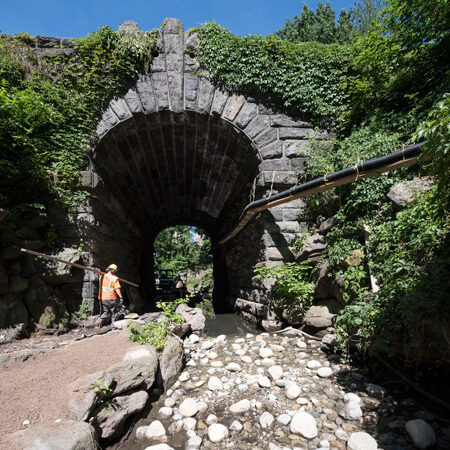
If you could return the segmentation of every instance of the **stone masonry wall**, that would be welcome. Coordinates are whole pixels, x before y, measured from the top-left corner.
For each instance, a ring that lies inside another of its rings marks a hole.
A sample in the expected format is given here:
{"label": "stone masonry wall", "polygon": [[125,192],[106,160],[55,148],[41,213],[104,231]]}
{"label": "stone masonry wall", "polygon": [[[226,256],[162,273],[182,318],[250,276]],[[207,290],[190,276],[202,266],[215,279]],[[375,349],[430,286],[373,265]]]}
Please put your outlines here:
{"label": "stone masonry wall", "polygon": [[[153,238],[165,227],[177,224],[189,224],[201,227],[210,233],[213,242],[217,242],[235,226],[244,207],[252,200],[271,195],[296,185],[303,170],[310,138],[325,139],[327,135],[315,132],[311,124],[285,114],[271,101],[239,91],[232,92],[214,85],[208,77],[198,75],[206,71],[188,54],[200,41],[195,33],[184,32],[182,23],[172,18],[165,20],[158,41],[158,56],[153,59],[149,73],[140,75],[136,82],[123,97],[112,100],[97,126],[97,142],[92,149],[90,166],[82,173],[81,184],[92,192],[88,205],[78,210],[75,218],[70,221],[64,211],[49,212],[48,218],[60,235],[60,251],[68,251],[76,261],[102,268],[115,261],[120,267],[122,276],[145,286],[153,282],[150,267],[146,278],[143,266],[150,259],[143,254],[153,247]],[[253,267],[258,264],[279,264],[293,259],[292,246],[296,232],[306,230],[311,222],[304,214],[303,201],[298,200],[261,213],[239,234],[221,249],[225,263],[220,267],[223,290],[222,296],[248,319],[258,323],[272,318],[267,306],[267,291],[270,286],[254,279]],[[19,256],[11,259],[0,258],[0,284],[3,295],[17,295],[12,289],[39,293],[43,305],[48,305],[50,295],[42,286],[43,278],[38,272],[32,272],[35,286],[17,287],[21,283],[9,281],[24,271],[25,257]],[[75,305],[87,297],[93,306],[96,296],[97,278],[94,274],[78,272],[56,266],[49,272],[61,270],[66,274],[50,289],[69,289]],[[34,316],[21,299],[21,307],[16,297],[6,300],[2,297],[5,320],[0,325],[6,326]],[[73,52],[70,40],[39,37],[32,42],[38,53]],[[139,310],[146,307],[137,290],[131,289],[128,293]],[[23,311],[20,320],[12,314],[12,310]],[[14,264],[17,258],[21,258],[19,274]]]}

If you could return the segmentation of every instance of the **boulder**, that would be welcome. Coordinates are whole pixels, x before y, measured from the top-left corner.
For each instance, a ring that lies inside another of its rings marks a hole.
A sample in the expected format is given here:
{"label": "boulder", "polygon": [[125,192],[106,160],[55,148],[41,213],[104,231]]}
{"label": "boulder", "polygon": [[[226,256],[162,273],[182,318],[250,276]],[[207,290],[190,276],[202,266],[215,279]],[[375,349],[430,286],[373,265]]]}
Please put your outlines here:
{"label": "boulder", "polygon": [[53,291],[46,285],[38,275],[34,275],[30,280],[29,287],[26,297],[26,304],[35,323],[47,328],[58,325],[67,326],[69,320],[69,316],[65,302]]}
{"label": "boulder", "polygon": [[93,427],[89,423],[67,420],[54,425],[50,427],[34,426],[30,426],[13,434],[12,438],[18,449],[26,449],[65,450],[95,450],[98,448],[96,435]]}
{"label": "boulder", "polygon": [[326,235],[332,228],[334,226],[335,222],[335,221],[334,217],[329,217],[331,218],[326,219],[321,222],[319,226],[319,230],[320,234]]}
{"label": "boulder", "polygon": [[423,449],[427,449],[433,447],[436,442],[436,434],[433,428],[426,422],[422,419],[415,419],[407,422],[405,428],[415,448]]}
{"label": "boulder", "polygon": [[331,299],[317,301],[315,305],[311,306],[307,312],[304,319],[304,323],[309,326],[317,328],[326,328],[332,326],[332,321],[341,308],[340,303],[333,299]]}
{"label": "boulder", "polygon": [[[141,388],[148,390],[154,383],[158,366],[158,360],[156,350],[149,353],[149,355],[133,359],[129,359],[112,365],[105,371],[107,379],[111,378],[112,380],[111,386],[112,392],[106,394],[106,398],[119,395],[133,389]],[[103,382],[102,377],[99,382]],[[152,347],[147,348],[152,349]]]}
{"label": "boulder", "polygon": [[324,259],[312,272],[312,277],[314,281],[314,298],[318,299],[322,299],[329,298],[333,296],[333,279],[328,276],[328,260]]}
{"label": "boulder", "polygon": [[146,391],[138,391],[129,395],[119,396],[101,403],[94,411],[92,415],[94,418],[92,424],[96,430],[99,437],[106,440],[112,440],[120,436],[126,421],[129,417],[141,411],[145,406],[149,397]]}
{"label": "boulder", "polygon": [[325,239],[325,237],[320,234],[316,233],[306,239],[305,240],[303,246],[298,255],[299,260],[308,260],[312,262],[317,262],[319,259],[322,253],[325,249],[327,245]]}
{"label": "boulder", "polygon": [[135,33],[140,31],[140,28],[136,21],[131,20],[123,22],[118,28],[118,31],[121,32]]}
{"label": "boulder", "polygon": [[147,345],[136,345],[127,351],[127,352],[123,358],[124,361],[132,360],[142,358],[140,357],[145,357],[152,358],[155,354],[156,351],[154,347]]}
{"label": "boulder", "polygon": [[337,275],[333,281],[333,297],[334,297],[343,305],[347,304],[346,303],[346,302],[343,295],[346,289],[345,286],[345,280],[344,275]]}
{"label": "boulder", "polygon": [[7,294],[7,295],[0,297],[0,329],[9,327],[20,323],[24,324],[28,324],[28,314],[27,310],[25,306],[19,298],[14,294]]}
{"label": "boulder", "polygon": [[168,336],[166,344],[162,352],[159,356],[160,374],[161,372],[162,383],[165,389],[167,389],[175,382],[182,371],[184,366],[184,351],[182,343],[178,339],[173,336]]}
{"label": "boulder", "polygon": [[421,178],[417,177],[412,180],[399,183],[393,186],[388,192],[387,196],[393,203],[397,209],[402,209],[412,202],[418,195],[427,191],[432,187],[434,183],[432,177],[423,177]]}
{"label": "boulder", "polygon": [[112,377],[107,375],[105,371],[101,371],[83,376],[74,381],[69,387],[68,398],[69,407],[72,417],[80,421],[87,421],[97,403],[102,396],[101,386],[111,386],[113,381]]}
{"label": "boulder", "polygon": [[262,320],[261,325],[264,330],[268,332],[272,332],[280,330],[282,328],[283,324],[281,321],[275,320]]}
{"label": "boulder", "polygon": [[[73,270],[72,266],[47,259],[39,258],[36,262],[43,280],[50,285],[56,285],[70,280],[72,276],[71,271]],[[73,263],[77,263],[81,262],[81,254],[78,249],[70,248],[64,248],[60,250],[51,252],[50,255],[56,258],[64,260]]]}
{"label": "boulder", "polygon": [[180,304],[176,309],[176,313],[181,315],[184,319],[186,323],[190,325],[192,331],[200,331],[204,329],[206,319],[201,309],[199,308],[191,308],[184,304]]}

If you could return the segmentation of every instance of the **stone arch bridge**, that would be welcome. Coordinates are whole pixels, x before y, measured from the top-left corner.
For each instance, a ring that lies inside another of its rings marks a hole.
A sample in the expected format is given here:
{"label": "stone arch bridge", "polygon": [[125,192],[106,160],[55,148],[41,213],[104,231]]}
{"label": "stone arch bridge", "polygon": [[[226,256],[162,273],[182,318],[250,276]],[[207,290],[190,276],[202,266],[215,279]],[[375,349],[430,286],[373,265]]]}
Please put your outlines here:
{"label": "stone arch bridge", "polygon": [[[141,284],[141,291],[131,288],[128,293],[138,308],[144,309],[151,296],[153,267],[153,241],[157,234],[169,225],[184,224],[199,226],[210,234],[213,246],[215,290],[214,301],[216,310],[238,309],[246,318],[255,322],[271,318],[267,306],[266,287],[255,279],[253,269],[256,264],[275,264],[293,259],[292,246],[296,231],[306,230],[309,225],[301,199],[263,212],[235,237],[222,246],[214,245],[233,228],[245,206],[251,201],[295,185],[303,169],[305,157],[299,155],[313,136],[320,138],[309,123],[280,113],[270,99],[257,98],[238,92],[229,92],[213,84],[206,76],[198,76],[200,64],[188,54],[198,43],[198,35],[184,31],[180,20],[165,19],[158,41],[158,56],[153,59],[149,74],[141,75],[134,86],[121,98],[113,100],[105,111],[97,129],[98,140],[91,154],[89,170],[82,172],[82,185],[92,191],[88,206],[78,209],[78,222],[86,256],[85,263],[102,268],[114,260],[120,266],[122,276]],[[95,299],[97,284],[96,277],[86,271],[82,283],[82,297]]]}

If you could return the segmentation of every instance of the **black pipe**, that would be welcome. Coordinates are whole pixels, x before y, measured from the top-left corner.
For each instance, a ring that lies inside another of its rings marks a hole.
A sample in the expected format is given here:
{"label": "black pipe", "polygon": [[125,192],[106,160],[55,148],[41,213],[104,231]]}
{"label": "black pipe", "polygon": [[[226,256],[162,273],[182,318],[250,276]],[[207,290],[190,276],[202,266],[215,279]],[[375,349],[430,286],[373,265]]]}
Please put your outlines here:
{"label": "black pipe", "polygon": [[278,200],[290,197],[294,195],[310,189],[319,187],[331,182],[350,176],[365,172],[372,171],[385,166],[391,164],[410,158],[419,156],[421,152],[420,148],[427,142],[425,141],[405,148],[384,156],[361,162],[351,167],[317,178],[276,194],[272,196],[255,201],[247,205],[240,216],[239,221],[249,212],[256,209]]}

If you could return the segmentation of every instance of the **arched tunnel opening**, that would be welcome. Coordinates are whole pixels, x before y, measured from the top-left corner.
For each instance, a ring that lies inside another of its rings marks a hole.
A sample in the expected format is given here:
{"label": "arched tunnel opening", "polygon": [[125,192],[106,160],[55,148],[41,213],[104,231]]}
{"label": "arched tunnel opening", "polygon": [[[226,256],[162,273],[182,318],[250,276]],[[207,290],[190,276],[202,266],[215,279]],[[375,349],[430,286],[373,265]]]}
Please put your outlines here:
{"label": "arched tunnel opening", "polygon": [[[225,300],[229,293],[229,279],[230,259],[218,242],[237,221],[240,214],[248,202],[260,162],[257,152],[250,139],[230,122],[220,117],[187,111],[175,114],[169,110],[151,114],[136,114],[112,128],[99,142],[92,156],[93,169],[101,176],[109,202],[119,204],[116,209],[119,216],[108,215],[113,238],[110,242],[98,243],[95,254],[98,264],[102,266],[113,260],[118,263],[122,276],[139,280],[142,302],[137,309],[150,310],[154,305],[154,240],[160,231],[175,225],[186,224],[203,229],[210,236],[212,249],[214,282],[213,303],[216,312],[229,312],[229,306]],[[93,216],[102,215],[100,201],[93,205]]]}

